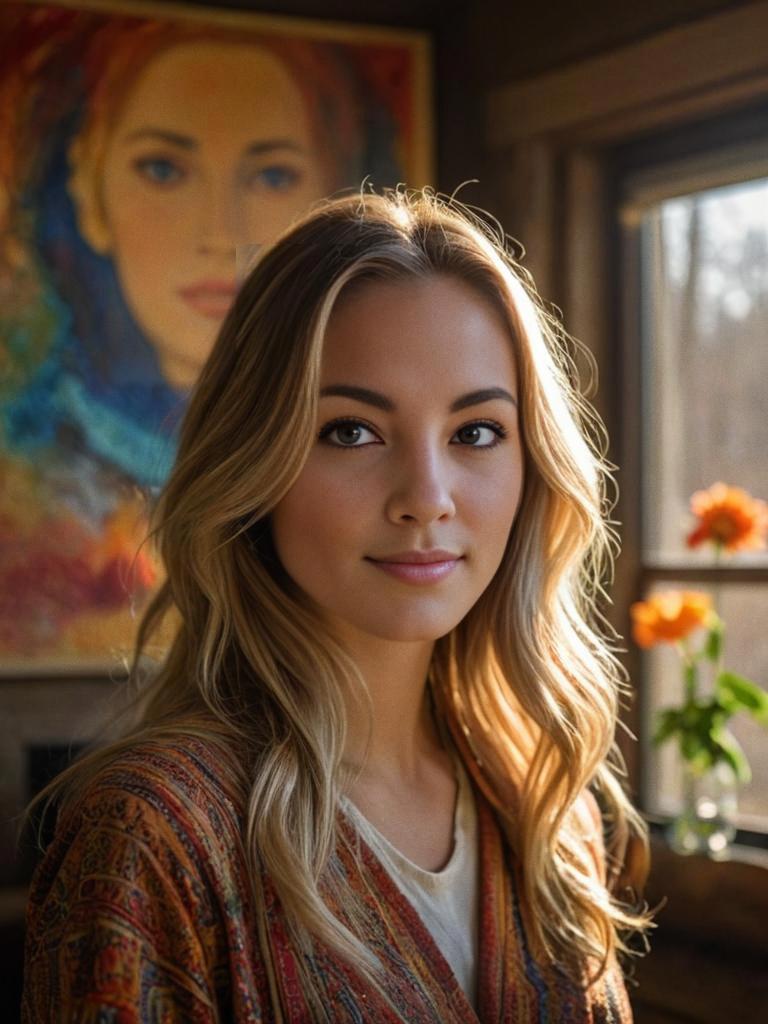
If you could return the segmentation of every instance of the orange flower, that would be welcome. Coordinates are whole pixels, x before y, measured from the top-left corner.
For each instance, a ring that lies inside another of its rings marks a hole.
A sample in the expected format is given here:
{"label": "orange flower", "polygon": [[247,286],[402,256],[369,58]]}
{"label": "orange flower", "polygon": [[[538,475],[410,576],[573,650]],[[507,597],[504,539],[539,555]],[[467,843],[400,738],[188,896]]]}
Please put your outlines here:
{"label": "orange flower", "polygon": [[708,624],[712,616],[712,599],[708,593],[696,591],[667,591],[653,595],[647,600],[632,604],[630,610],[633,622],[632,634],[635,641],[639,646],[646,648],[662,643],[674,643],[684,638],[696,629]]}
{"label": "orange flower", "polygon": [[698,520],[698,525],[686,538],[687,546],[693,548],[705,542],[719,544],[729,551],[744,549],[759,549],[765,547],[765,539],[768,532],[768,505],[763,501],[754,498],[745,490],[717,482],[707,490],[697,491],[691,497],[690,509]]}

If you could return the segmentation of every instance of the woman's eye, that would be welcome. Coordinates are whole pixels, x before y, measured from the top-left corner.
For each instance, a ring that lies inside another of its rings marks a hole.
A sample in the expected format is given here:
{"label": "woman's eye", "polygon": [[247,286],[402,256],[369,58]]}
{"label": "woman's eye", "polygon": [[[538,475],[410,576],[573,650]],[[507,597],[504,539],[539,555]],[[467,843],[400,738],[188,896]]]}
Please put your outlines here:
{"label": "woman's eye", "polygon": [[[371,429],[359,421],[349,420],[335,421],[328,424],[320,431],[319,439],[326,441],[333,446],[348,448],[357,448],[362,447],[372,442],[365,440],[363,444],[359,443],[361,438],[366,433],[375,438],[375,434]],[[327,440],[335,435],[338,440]]]}
{"label": "woman's eye", "polygon": [[177,184],[186,176],[183,168],[174,160],[162,157],[145,157],[135,161],[134,166],[142,177],[154,184],[162,186]]}
{"label": "woman's eye", "polygon": [[[320,440],[324,440],[336,447],[359,448],[375,442],[365,438],[366,433],[375,439],[376,435],[372,429],[358,420],[336,420],[323,427],[318,436]],[[458,444],[465,447],[486,448],[494,447],[507,436],[507,431],[502,425],[494,422],[475,422],[461,427],[454,436],[459,439]],[[327,441],[335,435],[336,440]]]}
{"label": "woman's eye", "polygon": [[251,187],[255,188],[264,187],[271,191],[288,191],[299,183],[302,177],[301,171],[294,167],[287,165],[269,165],[251,174],[248,180]]}
{"label": "woman's eye", "polygon": [[460,445],[482,448],[490,448],[494,447],[507,436],[507,432],[501,424],[489,422],[476,422],[461,427],[454,436],[460,438]]}

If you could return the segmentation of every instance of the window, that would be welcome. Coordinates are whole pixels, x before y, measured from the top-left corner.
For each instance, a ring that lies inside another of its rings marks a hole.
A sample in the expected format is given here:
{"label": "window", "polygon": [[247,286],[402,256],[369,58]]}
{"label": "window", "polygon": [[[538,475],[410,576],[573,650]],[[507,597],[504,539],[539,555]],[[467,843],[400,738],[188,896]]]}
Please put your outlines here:
{"label": "window", "polygon": [[[625,446],[635,447],[629,462],[636,470],[636,486],[631,485],[639,539],[631,565],[636,599],[676,585],[710,590],[726,623],[726,666],[768,687],[768,552],[740,553],[715,564],[712,551],[686,548],[690,494],[720,480],[768,500],[768,139],[633,168],[626,159],[619,198],[624,274],[624,391],[630,391],[623,428]],[[682,700],[681,666],[673,648],[661,647],[633,657],[633,680],[640,687],[641,804],[649,814],[666,817],[676,813],[681,800],[676,751],[671,742],[656,751],[649,742],[655,710]],[[740,791],[740,840],[760,842],[768,833],[768,731],[741,713],[728,725],[748,755],[754,779]],[[703,693],[711,692],[712,680],[703,677],[700,684]]]}

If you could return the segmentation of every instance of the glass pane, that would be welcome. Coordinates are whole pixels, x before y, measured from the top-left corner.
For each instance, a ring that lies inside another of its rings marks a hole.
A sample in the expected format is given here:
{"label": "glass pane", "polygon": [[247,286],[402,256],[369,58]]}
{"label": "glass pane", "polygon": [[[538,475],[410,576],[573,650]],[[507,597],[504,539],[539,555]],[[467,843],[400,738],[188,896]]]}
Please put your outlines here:
{"label": "glass pane", "polygon": [[[768,345],[765,338],[768,319],[768,178],[667,199],[648,210],[642,221],[644,393],[643,397],[644,559],[674,565],[684,561],[695,564],[712,561],[710,549],[687,550],[684,540],[690,524],[688,507],[691,494],[719,480],[748,490],[754,497],[768,499],[768,419],[765,415],[765,390],[768,379]],[[765,564],[767,553],[742,553],[740,564]]]}
{"label": "glass pane", "polygon": [[[649,740],[652,729],[650,715],[657,709],[673,705],[679,706],[683,698],[682,665],[674,647],[663,645],[647,652],[645,658],[646,702],[645,752],[648,810],[660,814],[675,814],[680,807],[679,753],[674,739],[654,750]],[[724,666],[750,679],[768,690],[768,645],[765,640],[768,621],[768,587],[756,585],[728,585],[712,590],[719,613],[726,623]],[[743,748],[752,769],[752,781],[739,790],[740,827],[761,830],[768,828],[768,727],[759,725],[746,713],[739,713],[731,719],[728,727]],[[713,679],[702,665],[699,686],[702,695],[713,693]],[[693,647],[699,646],[704,634],[692,636]],[[654,587],[654,591],[674,589],[666,585]]]}

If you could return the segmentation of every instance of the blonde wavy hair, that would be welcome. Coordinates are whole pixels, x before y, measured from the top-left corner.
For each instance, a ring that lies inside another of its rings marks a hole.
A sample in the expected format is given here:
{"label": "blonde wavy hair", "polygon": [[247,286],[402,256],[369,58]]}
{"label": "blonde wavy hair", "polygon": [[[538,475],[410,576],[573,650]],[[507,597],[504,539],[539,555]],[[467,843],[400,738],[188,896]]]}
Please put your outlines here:
{"label": "blonde wavy hair", "polygon": [[[620,696],[630,691],[612,644],[617,638],[601,611],[618,544],[611,522],[604,429],[579,387],[569,340],[536,297],[531,281],[511,255],[503,233],[452,199],[398,188],[380,195],[364,192],[324,202],[262,253],[240,290],[189,402],[174,468],[155,510],[153,528],[168,577],[141,621],[132,672],[134,691],[128,718],[106,747],[89,751],[36,797],[76,802],[104,763],[140,739],[196,734],[236,752],[246,813],[245,846],[253,880],[266,869],[284,909],[291,939],[305,952],[317,938],[356,966],[379,991],[380,961],[328,910],[321,886],[338,884],[326,871],[336,843],[336,802],[351,778],[343,757],[347,734],[346,699],[370,703],[361,674],[279,563],[270,535],[269,515],[296,480],[315,441],[323,335],[338,297],[353,282],[448,276],[467,282],[498,308],[508,325],[519,377],[526,483],[500,568],[483,595],[452,632],[436,641],[428,678],[438,722],[447,727],[523,867],[522,907],[535,956],[558,962],[583,984],[585,964],[597,964],[590,981],[601,977],[614,954],[638,955],[626,939],[654,927],[647,906],[639,903],[648,870],[648,827],[623,790],[624,763],[615,741]],[[176,623],[172,644],[158,665],[146,657],[170,613]],[[607,825],[604,838],[597,796]],[[595,838],[607,857],[594,854]]]}

